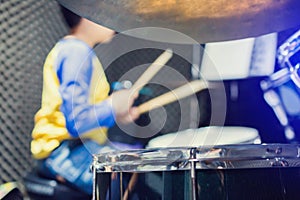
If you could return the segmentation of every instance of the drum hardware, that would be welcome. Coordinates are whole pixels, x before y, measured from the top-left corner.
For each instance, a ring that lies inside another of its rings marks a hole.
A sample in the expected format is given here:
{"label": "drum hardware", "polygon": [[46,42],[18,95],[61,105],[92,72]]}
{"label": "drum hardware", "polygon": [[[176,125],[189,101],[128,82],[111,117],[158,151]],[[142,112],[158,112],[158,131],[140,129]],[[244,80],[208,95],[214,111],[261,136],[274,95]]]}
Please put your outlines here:
{"label": "drum hardware", "polygon": [[196,158],[197,149],[195,148],[191,148],[190,153],[190,157],[189,161],[191,166],[190,172],[190,176],[192,187],[192,193],[191,197],[192,195],[192,200],[196,200],[197,198],[197,194],[196,187],[197,189],[196,174],[196,162],[198,162],[198,160]]}
{"label": "drum hardware", "polygon": [[270,161],[271,166],[274,167],[288,167],[289,165],[288,161],[283,157],[284,158],[278,157],[275,155],[279,155],[283,153],[283,151],[282,147],[275,147],[275,149],[273,149],[267,148],[266,151],[268,153],[275,154],[274,161]]}
{"label": "drum hardware", "polygon": [[243,149],[240,145],[218,146],[214,147],[210,149],[201,147],[197,149],[197,159],[199,163],[195,169],[207,169],[211,168],[226,169],[233,169],[241,167],[241,163],[247,162],[255,157],[248,155],[250,154],[259,154],[260,156],[254,158],[258,161],[264,162],[266,166],[272,167],[276,167],[280,166],[282,167],[286,167],[290,166],[289,160],[290,158],[289,154],[293,154],[294,158],[298,157],[299,146],[292,146],[296,149],[290,149],[289,146],[285,146],[273,144],[274,145],[263,145],[258,150],[256,145],[251,146],[247,145],[247,149]]}
{"label": "drum hardware", "polygon": [[277,59],[278,57],[278,62],[282,68],[287,68],[290,72],[290,77],[296,85],[300,88],[300,78],[298,72],[299,74],[300,61],[299,57],[300,57],[299,53],[300,47],[300,30],[299,30],[295,33],[289,38],[279,47],[278,52]]}
{"label": "drum hardware", "polygon": [[289,164],[285,159],[281,158],[275,158],[275,161],[274,161],[270,163],[272,167],[288,167],[289,165]]}
{"label": "drum hardware", "polygon": [[280,154],[282,153],[282,148],[280,147],[278,147],[274,150],[267,148],[266,151],[267,153],[271,153]]}
{"label": "drum hardware", "polygon": [[300,80],[299,73],[300,57],[299,53],[300,49],[300,30],[298,30],[279,47],[277,53],[278,63],[283,68],[277,71],[261,82],[261,87],[264,93],[264,99],[274,111],[275,115],[284,129],[284,133],[287,140],[291,143],[298,143],[295,140],[295,132],[293,128],[290,124],[289,119],[291,117],[296,118],[294,117],[300,116],[300,110],[295,105],[300,103]]}
{"label": "drum hardware", "polygon": [[300,65],[298,64],[294,67],[296,68],[291,68],[291,78],[298,87],[300,88],[300,82],[299,78],[300,80],[298,73]]}
{"label": "drum hardware", "polygon": [[[125,192],[123,195],[123,190],[124,192],[123,188],[123,184],[120,184],[120,192],[121,190],[120,195],[120,200],[124,200]],[[123,182],[123,174],[121,171],[119,174],[120,178],[120,182]]]}
{"label": "drum hardware", "polygon": [[282,68],[293,68],[295,64],[296,63],[291,63],[291,57],[293,57],[300,49],[300,30],[299,30],[295,33],[289,38],[278,48],[278,52],[277,55],[278,61]]}
{"label": "drum hardware", "polygon": [[[290,72],[285,68],[275,73],[267,80],[262,80],[261,83],[261,87],[264,92],[264,99],[273,110],[275,114],[275,115],[284,129],[284,132],[286,139],[292,143],[295,142],[295,132],[289,122],[288,117],[283,104],[282,103],[281,99],[278,93],[275,89],[276,87],[280,87],[279,83],[280,84],[282,85],[288,81],[291,76]],[[279,77],[277,76],[280,75]]]}

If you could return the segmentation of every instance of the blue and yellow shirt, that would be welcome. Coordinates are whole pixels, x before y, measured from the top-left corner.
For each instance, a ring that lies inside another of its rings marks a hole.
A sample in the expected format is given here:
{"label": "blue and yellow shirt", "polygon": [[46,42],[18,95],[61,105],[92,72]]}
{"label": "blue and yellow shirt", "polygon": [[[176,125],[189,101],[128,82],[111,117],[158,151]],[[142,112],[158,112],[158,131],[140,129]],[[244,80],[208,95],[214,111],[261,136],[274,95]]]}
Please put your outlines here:
{"label": "blue and yellow shirt", "polygon": [[44,64],[43,79],[42,101],[40,110],[35,114],[35,125],[32,133],[31,152],[36,159],[42,159],[47,157],[63,140],[81,137],[90,138],[101,144],[106,142],[107,127],[111,127],[114,123],[113,111],[110,103],[106,99],[110,89],[102,67],[94,51],[84,42],[74,38],[69,38],[60,40],[49,53]]}

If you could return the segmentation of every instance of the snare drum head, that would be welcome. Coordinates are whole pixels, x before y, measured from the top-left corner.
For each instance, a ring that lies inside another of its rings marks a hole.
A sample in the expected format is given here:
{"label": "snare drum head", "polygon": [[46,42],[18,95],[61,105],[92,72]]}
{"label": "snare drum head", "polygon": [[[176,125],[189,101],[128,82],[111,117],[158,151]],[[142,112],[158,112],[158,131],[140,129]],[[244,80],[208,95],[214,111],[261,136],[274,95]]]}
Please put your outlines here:
{"label": "snare drum head", "polygon": [[233,126],[227,127],[209,126],[211,127],[207,127],[196,129],[189,129],[184,131],[173,133],[168,134],[154,138],[154,139],[150,140],[147,146],[148,148],[167,147],[189,147],[187,146],[197,147],[206,145],[211,146],[217,145],[238,144],[259,144],[261,143],[258,131],[254,128],[242,127],[237,127]]}

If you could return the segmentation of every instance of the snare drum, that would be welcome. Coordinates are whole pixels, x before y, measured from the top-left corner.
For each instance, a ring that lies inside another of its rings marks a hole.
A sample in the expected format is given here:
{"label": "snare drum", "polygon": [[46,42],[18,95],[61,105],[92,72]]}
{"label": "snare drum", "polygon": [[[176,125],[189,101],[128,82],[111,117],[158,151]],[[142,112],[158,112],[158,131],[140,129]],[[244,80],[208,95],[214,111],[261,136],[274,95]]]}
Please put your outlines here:
{"label": "snare drum", "polygon": [[[299,145],[285,144],[267,144],[263,145],[259,144],[243,145],[224,145],[211,147],[193,148],[162,148],[113,152],[96,155],[94,155],[93,169],[94,177],[94,199],[112,199],[111,195],[115,193],[112,183],[117,174],[120,178],[118,179],[121,193],[117,199],[165,199],[169,200],[212,199],[250,199],[295,199],[299,194],[300,176]],[[129,179],[124,183],[124,175],[130,175]]]}
{"label": "snare drum", "polygon": [[194,146],[192,147],[206,146],[234,144],[260,144],[261,142],[259,134],[257,130],[253,128],[232,126],[227,126],[223,127],[219,126],[211,126],[197,129],[190,129],[183,131],[174,133],[170,133],[162,136],[157,137],[149,141],[147,148],[164,147],[181,147]]}

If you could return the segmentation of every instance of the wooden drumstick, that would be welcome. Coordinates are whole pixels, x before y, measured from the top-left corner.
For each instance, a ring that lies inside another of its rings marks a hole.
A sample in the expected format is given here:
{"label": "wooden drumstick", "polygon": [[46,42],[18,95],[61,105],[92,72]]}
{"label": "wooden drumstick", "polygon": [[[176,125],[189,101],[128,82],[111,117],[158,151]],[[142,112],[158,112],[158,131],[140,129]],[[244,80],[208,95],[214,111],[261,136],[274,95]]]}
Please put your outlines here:
{"label": "wooden drumstick", "polygon": [[202,80],[195,80],[177,88],[171,91],[157,97],[146,102],[142,104],[137,107],[139,111],[140,114],[147,112],[151,110],[168,104],[196,93],[200,91],[208,88],[208,84],[206,81]]}
{"label": "wooden drumstick", "polygon": [[134,84],[131,88],[131,89],[133,92],[138,91],[148,83],[155,75],[170,59],[173,55],[173,51],[171,49],[167,49],[148,67],[147,69],[139,78]]}
{"label": "wooden drumstick", "polygon": [[130,194],[133,190],[135,186],[138,179],[138,175],[137,173],[133,173],[128,184],[128,186],[124,193],[123,199],[121,200],[128,200],[128,198]]}

